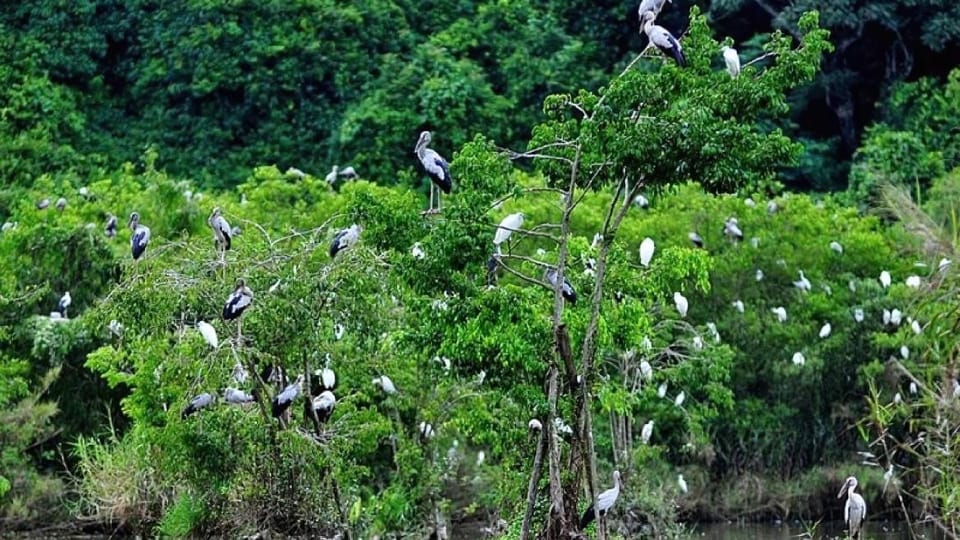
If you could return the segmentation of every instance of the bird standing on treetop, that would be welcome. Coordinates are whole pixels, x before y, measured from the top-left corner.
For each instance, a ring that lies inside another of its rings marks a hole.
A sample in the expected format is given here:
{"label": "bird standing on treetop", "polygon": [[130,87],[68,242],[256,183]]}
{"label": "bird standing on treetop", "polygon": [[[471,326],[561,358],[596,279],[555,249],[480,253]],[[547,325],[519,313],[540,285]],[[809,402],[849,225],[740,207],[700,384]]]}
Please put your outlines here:
{"label": "bird standing on treetop", "polygon": [[614,504],[619,496],[621,485],[620,471],[614,471],[613,475],[614,485],[613,487],[601,493],[597,498],[596,503],[589,506],[582,516],[580,522],[580,530],[586,528],[589,523],[598,517],[603,517]]}
{"label": "bird standing on treetop", "polygon": [[844,521],[848,527],[848,536],[852,538],[862,538],[862,526],[866,516],[866,505],[863,497],[855,492],[858,482],[854,476],[850,476],[846,480],[837,497],[841,499],[846,491],[847,499],[844,509]]}
{"label": "bird standing on treetop", "polygon": [[334,258],[340,252],[350,248],[358,242],[359,236],[362,231],[362,227],[358,224],[354,224],[349,227],[341,230],[334,236],[329,253],[331,258]]}
{"label": "bird standing on treetop", "polygon": [[641,265],[648,268],[655,251],[655,241],[647,236],[641,243],[639,250],[640,260]]}
{"label": "bird standing on treetop", "polygon": [[68,290],[61,298],[58,303],[57,311],[60,313],[63,318],[67,319],[67,310],[70,305],[72,301],[71,296]]}
{"label": "bird standing on treetop", "polygon": [[204,393],[200,394],[193,398],[185,409],[181,412],[181,418],[183,419],[198,411],[211,405],[214,400],[213,396],[209,393]]}
{"label": "bird standing on treetop", "polygon": [[289,385],[274,398],[272,402],[272,416],[277,419],[286,411],[302,391],[302,384],[304,380],[304,376],[300,374],[295,382]]}
{"label": "bird standing on treetop", "polygon": [[140,217],[137,212],[132,212],[127,226],[133,231],[131,239],[131,249],[134,260],[138,260],[144,253],[150,240],[151,232],[149,228],[139,223]]}
{"label": "bird standing on treetop", "polygon": [[251,289],[247,287],[244,279],[241,278],[236,281],[236,285],[235,289],[228,298],[225,304],[222,313],[223,320],[231,320],[241,318],[238,322],[238,339],[242,337],[242,320],[241,315],[252,303],[254,295]]}
{"label": "bird standing on treetop", "polygon": [[639,5],[638,10],[638,15],[639,19],[643,24],[644,18],[644,14],[651,11],[655,17],[659,14],[667,0],[642,0]]}
{"label": "bird standing on treetop", "polygon": [[221,261],[222,261],[226,251],[231,248],[231,240],[232,230],[229,224],[222,215],[220,207],[215,207],[208,219],[208,223],[214,232],[215,244],[221,255]]}
{"label": "bird standing on treetop", "polygon": [[737,50],[728,46],[723,46],[721,49],[727,70],[731,77],[736,77],[739,75],[741,68],[740,59]]}
{"label": "bird standing on treetop", "polygon": [[415,147],[415,152],[421,165],[431,179],[430,204],[429,213],[438,212],[440,205],[439,192],[436,196],[436,209],[434,206],[434,194],[437,187],[448,195],[452,189],[452,178],[449,171],[449,163],[435,151],[426,147],[432,141],[432,136],[430,131],[422,131]]}
{"label": "bird standing on treetop", "polygon": [[325,423],[328,421],[332,414],[336,404],[336,399],[334,395],[331,391],[327,390],[322,392],[321,394],[313,399],[312,406],[315,413],[320,423]]}
{"label": "bird standing on treetop", "polygon": [[685,64],[685,60],[680,43],[670,32],[663,27],[653,23],[656,15],[653,11],[648,11],[642,14],[643,30],[646,34],[650,43],[675,60],[679,66],[683,67]]}

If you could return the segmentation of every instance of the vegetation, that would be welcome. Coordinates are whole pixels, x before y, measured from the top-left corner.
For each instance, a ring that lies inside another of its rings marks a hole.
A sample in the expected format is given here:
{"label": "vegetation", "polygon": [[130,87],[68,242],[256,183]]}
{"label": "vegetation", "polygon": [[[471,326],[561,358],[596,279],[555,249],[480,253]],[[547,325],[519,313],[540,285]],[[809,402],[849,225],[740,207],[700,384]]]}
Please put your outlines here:
{"label": "vegetation", "polygon": [[[657,22],[681,35],[688,66],[680,68],[636,36],[635,8],[594,2],[276,2],[189,2],[175,9],[145,2],[35,0],[0,9],[0,397],[0,522],[5,530],[60,520],[172,537],[257,534],[448,537],[453,530],[515,538],[580,538],[579,516],[619,469],[627,486],[609,518],[588,530],[602,537],[681,536],[685,520],[799,516],[812,527],[839,514],[835,491],[846,475],[857,474],[872,512],[932,521],[954,536],[960,530],[956,444],[960,391],[957,350],[958,129],[960,67],[932,61],[957,49],[950,9],[933,2],[838,3],[817,14],[804,2],[668,4]],[[455,186],[437,214],[423,212],[428,184],[411,149],[420,130],[432,130],[435,150],[450,160]],[[326,423],[311,413],[322,367],[336,372],[336,407]],[[126,217],[136,210],[153,233],[144,258],[132,259]],[[220,312],[239,278],[255,293],[240,320],[224,320]],[[206,220],[215,207],[236,227],[230,251],[218,252]],[[272,400],[302,373],[302,393],[279,420],[271,412]],[[502,218],[522,211],[524,224],[496,249],[491,241]],[[333,235],[355,223],[363,228],[357,244],[331,256]],[[735,43],[745,62],[739,78],[724,71],[719,50]],[[361,179],[323,180],[332,164],[355,166]],[[190,401],[205,392],[217,397],[212,405],[184,415]],[[249,404],[227,403],[228,386],[253,394]],[[578,293],[574,303],[546,275],[550,269]],[[104,233],[109,214],[120,221],[116,238]],[[864,52],[890,49],[884,59],[861,62]],[[68,290],[73,301],[64,313],[51,313]],[[216,329],[216,344],[201,334],[201,321]],[[649,261],[637,249],[654,244]]]}

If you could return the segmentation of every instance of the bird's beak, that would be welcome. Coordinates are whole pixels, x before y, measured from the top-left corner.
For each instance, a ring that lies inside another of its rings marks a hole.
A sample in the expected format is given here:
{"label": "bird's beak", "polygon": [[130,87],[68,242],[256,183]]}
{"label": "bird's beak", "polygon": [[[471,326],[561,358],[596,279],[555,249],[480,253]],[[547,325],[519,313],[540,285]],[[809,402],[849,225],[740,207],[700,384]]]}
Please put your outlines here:
{"label": "bird's beak", "polygon": [[837,496],[838,499],[843,497],[848,488],[849,483],[845,482]]}

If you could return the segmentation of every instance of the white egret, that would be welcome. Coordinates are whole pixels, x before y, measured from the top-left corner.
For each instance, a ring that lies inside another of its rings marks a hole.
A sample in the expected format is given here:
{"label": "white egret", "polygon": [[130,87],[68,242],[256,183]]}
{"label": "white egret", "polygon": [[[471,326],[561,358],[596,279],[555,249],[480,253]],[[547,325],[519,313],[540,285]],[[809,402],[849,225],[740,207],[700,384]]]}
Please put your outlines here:
{"label": "white egret", "polygon": [[648,11],[642,14],[642,20],[643,30],[646,34],[650,43],[658,48],[664,55],[672,57],[677,63],[681,67],[685,65],[685,58],[682,51],[682,47],[678,40],[667,30],[663,27],[653,23],[656,15],[653,11]]}
{"label": "white egret", "polygon": [[704,344],[703,340],[701,336],[698,335],[693,337],[692,344],[695,350],[702,350],[704,346]]}
{"label": "white egret", "polygon": [[843,254],[843,247],[839,242],[835,241],[831,241],[829,245],[830,249],[839,254]]}
{"label": "white egret", "polygon": [[757,269],[755,273],[755,278],[758,283],[764,279],[764,274],[762,270],[763,269]]}
{"label": "white egret", "polygon": [[685,400],[685,393],[686,392],[682,391],[675,397],[674,402],[675,406],[679,406],[678,407],[682,406],[682,405]]}
{"label": "white egret", "polygon": [[525,213],[519,212],[507,216],[501,221],[495,233],[493,243],[499,255],[501,252],[501,245],[509,239],[513,232],[520,229],[524,223]]}
{"label": "white egret", "polygon": [[643,194],[638,194],[632,201],[634,205],[646,209],[649,205],[649,201]]}
{"label": "white egret", "polygon": [[800,279],[793,282],[794,286],[802,291],[808,292],[812,289],[811,283],[805,276],[803,271],[801,270],[797,272],[799,272]]}
{"label": "white egret", "polygon": [[736,77],[740,74],[741,66],[740,58],[736,49],[728,46],[723,46],[721,49],[726,68],[731,77]]}
{"label": "white egret", "polygon": [[334,184],[338,177],[339,169],[338,165],[334,165],[329,173],[326,175],[325,180],[328,184]]}
{"label": "white egret", "polygon": [[209,393],[204,392],[191,399],[188,405],[181,413],[181,418],[184,419],[196,412],[213,404],[215,398]]}
{"label": "white egret", "polygon": [[219,347],[219,342],[217,333],[214,327],[210,324],[204,321],[199,321],[197,324],[197,329],[208,344],[215,349]]}
{"label": "white egret", "polygon": [[668,390],[668,383],[664,382],[666,383],[663,383],[658,387],[657,394],[659,398],[663,398],[665,397]]}
{"label": "white egret", "polygon": [[448,195],[452,190],[452,178],[449,171],[449,163],[435,151],[426,147],[432,140],[431,132],[423,130],[415,147],[415,152],[421,165],[431,180],[430,205],[429,212],[439,211],[440,202],[439,193],[436,193],[436,208],[434,208],[434,194],[438,188]]}
{"label": "white egret", "polygon": [[639,250],[640,262],[643,267],[648,267],[655,251],[655,244],[653,239],[647,237],[641,242]]}
{"label": "white egret", "polygon": [[650,439],[652,435],[654,426],[654,420],[650,420],[643,425],[641,432],[641,440],[643,445],[649,444]]}
{"label": "white egret", "polygon": [[314,375],[319,375],[320,389],[325,390],[335,390],[337,381],[335,371],[329,367],[325,367],[318,372]]}
{"label": "white egret", "polygon": [[771,309],[772,312],[777,316],[778,322],[782,323],[786,321],[788,317],[787,312],[785,308],[781,306]]}
{"label": "white egret", "polygon": [[382,375],[372,380],[372,384],[378,387],[385,393],[389,395],[395,394],[397,393],[397,389],[392,381],[387,375]]}
{"label": "white egret", "polygon": [[646,380],[651,380],[653,373],[653,369],[650,363],[646,360],[642,360],[640,363],[640,373],[642,378]]}
{"label": "white egret", "polygon": [[793,364],[797,366],[805,366],[805,356],[800,352],[795,352],[792,358]]}
{"label": "white egret", "polygon": [[831,324],[827,321],[821,328],[819,332],[819,337],[823,339],[824,338],[826,338],[831,334],[832,328]]}
{"label": "white egret", "polygon": [[906,278],[905,283],[908,287],[915,289],[921,287],[921,278],[916,275],[912,275]]}
{"label": "white egret", "polygon": [[57,211],[62,213],[65,209],[67,205],[67,199],[63,197],[60,197],[57,201],[55,205]]}
{"label": "white egret", "polygon": [[856,322],[859,323],[863,322],[865,316],[864,313],[863,309],[859,308],[855,308],[853,311],[853,315]]}
{"label": "white egret", "polygon": [[343,229],[336,233],[333,239],[329,251],[330,258],[335,258],[338,253],[352,247],[358,242],[362,229],[361,225],[353,224],[350,227]]}
{"label": "white egret", "polygon": [[902,320],[903,313],[900,310],[895,308],[891,311],[890,320],[890,324],[895,326],[899,326]]}
{"label": "white egret", "polygon": [[745,306],[741,299],[740,301],[739,299],[732,302],[732,306],[740,313],[743,314],[745,311]]}
{"label": "white egret", "polygon": [[138,260],[144,253],[150,240],[151,232],[149,228],[141,224],[139,213],[132,212],[127,226],[132,230],[131,245],[131,249],[134,260]]}
{"label": "white egret", "polygon": [[837,497],[841,499],[846,491],[847,499],[844,509],[844,521],[848,528],[848,536],[852,538],[862,538],[862,526],[866,516],[866,504],[863,498],[860,494],[854,493],[858,483],[856,477],[850,476],[846,480]]}
{"label": "white egret", "polygon": [[886,325],[890,324],[891,316],[891,312],[887,309],[883,309],[882,316],[882,320],[884,325]]}
{"label": "white egret", "polygon": [[891,274],[885,270],[880,273],[879,280],[883,288],[886,288],[890,286],[892,281]]}
{"label": "white egret", "polygon": [[712,322],[707,322],[706,325],[708,330],[714,338],[715,343],[719,343],[721,340],[716,324]]}
{"label": "white egret", "polygon": [[621,487],[621,479],[619,471],[614,471],[613,476],[614,486],[600,493],[595,504],[591,504],[585,511],[580,520],[580,530],[585,529],[595,518],[603,518],[610,509],[615,503],[619,495]]}
{"label": "white egret", "polygon": [[918,391],[918,388],[916,382],[912,381],[911,380],[909,387],[909,391],[911,395],[916,395]]}
{"label": "white egret", "polygon": [[904,345],[900,347],[900,353],[902,358],[906,360],[907,359],[909,359],[910,352],[908,346]]}
{"label": "white egret", "polygon": [[[744,200],[745,205],[750,208],[755,208],[756,204],[755,202],[752,198],[748,197]],[[722,50],[725,49],[729,49],[729,47],[723,47]]]}
{"label": "white egret", "polygon": [[678,474],[677,481],[680,489],[684,494],[688,493],[688,486],[682,474]]}
{"label": "white egret", "polygon": [[426,255],[422,247],[420,242],[416,242],[412,247],[411,251],[411,255],[412,255],[414,259],[420,260],[425,259]]}
{"label": "white egret", "polygon": [[896,392],[893,399],[893,403],[896,404],[901,404],[903,400],[900,392]]}
{"label": "white egret", "polygon": [[856,281],[852,279],[848,281],[848,287],[851,292],[857,292],[857,288]]}
{"label": "white egret", "polygon": [[911,328],[914,333],[918,335],[922,332],[922,329],[920,324],[917,320],[913,320],[911,323]]}
{"label": "white egret", "polygon": [[689,304],[687,298],[679,292],[674,292],[673,297],[676,309],[679,313],[681,318],[685,318],[688,312]]}
{"label": "white egret", "polygon": [[603,235],[598,232],[594,234],[590,248],[595,251],[601,244],[603,240]]}

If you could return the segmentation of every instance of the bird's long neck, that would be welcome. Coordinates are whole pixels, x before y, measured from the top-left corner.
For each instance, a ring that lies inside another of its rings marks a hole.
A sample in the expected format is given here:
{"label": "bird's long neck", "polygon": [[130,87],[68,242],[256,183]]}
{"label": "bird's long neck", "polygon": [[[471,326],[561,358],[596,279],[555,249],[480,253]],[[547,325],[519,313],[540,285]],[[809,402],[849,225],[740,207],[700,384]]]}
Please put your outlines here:
{"label": "bird's long neck", "polygon": [[426,140],[420,140],[415,148],[415,152],[418,157],[422,159],[426,152]]}

